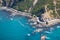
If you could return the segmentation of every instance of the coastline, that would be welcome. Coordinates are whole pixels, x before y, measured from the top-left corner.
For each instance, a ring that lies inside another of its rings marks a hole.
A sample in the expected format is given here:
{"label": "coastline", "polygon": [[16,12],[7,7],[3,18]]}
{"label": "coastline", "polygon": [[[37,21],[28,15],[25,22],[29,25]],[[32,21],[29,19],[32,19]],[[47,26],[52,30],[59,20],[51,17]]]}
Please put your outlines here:
{"label": "coastline", "polygon": [[[43,27],[41,28],[45,27],[49,27],[57,24],[60,23],[60,19],[55,19],[48,21],[50,20],[46,21],[49,23],[47,25],[46,22],[43,22],[39,21],[38,17],[36,17],[34,18],[36,19],[32,18],[31,13],[29,13],[18,11],[12,8],[4,7],[0,7],[0,9],[5,10],[11,12],[11,16],[20,15],[21,16],[25,16],[32,19],[29,20],[35,22],[31,24],[34,25],[36,27],[41,27],[39,28]],[[36,23],[39,22],[38,24]]]}
{"label": "coastline", "polygon": [[1,10],[5,10],[6,11],[11,12],[11,16],[20,15],[21,16],[25,16],[31,18],[31,13],[22,12],[14,9],[12,8],[4,7],[0,7]]}

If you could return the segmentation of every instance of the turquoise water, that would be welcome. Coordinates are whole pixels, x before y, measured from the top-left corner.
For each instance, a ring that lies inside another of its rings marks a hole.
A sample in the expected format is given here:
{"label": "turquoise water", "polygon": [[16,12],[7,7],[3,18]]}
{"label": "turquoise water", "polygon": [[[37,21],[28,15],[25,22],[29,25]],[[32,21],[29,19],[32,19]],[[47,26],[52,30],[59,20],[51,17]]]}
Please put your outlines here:
{"label": "turquoise water", "polygon": [[45,34],[50,38],[46,40],[60,40],[60,28],[60,24],[55,27],[58,27],[59,25],[59,28],[54,29],[50,34]]}
{"label": "turquoise water", "polygon": [[[5,11],[1,11],[0,9],[0,40],[37,40],[38,39],[39,40],[40,35],[34,34],[33,36],[32,31],[35,29],[33,28],[32,27],[32,26],[28,24],[28,18],[20,16],[10,17],[10,13],[9,13]],[[30,38],[28,35],[27,37],[27,34],[31,34]],[[13,20],[10,19],[13,18]]]}
{"label": "turquoise water", "polygon": [[[42,33],[38,33],[32,34],[33,30],[34,30],[36,29],[31,27],[33,26],[29,25],[28,20],[28,18],[27,17],[19,16],[11,17],[9,12],[4,11],[0,10],[0,40],[40,40],[41,34]],[[46,35],[51,39],[45,39],[48,40],[60,40],[60,29],[59,28],[54,30],[51,32],[53,33],[45,34]],[[27,34],[31,34],[31,36],[27,36]],[[11,19],[12,18],[14,19]],[[43,32],[43,34],[44,34],[44,33]]]}

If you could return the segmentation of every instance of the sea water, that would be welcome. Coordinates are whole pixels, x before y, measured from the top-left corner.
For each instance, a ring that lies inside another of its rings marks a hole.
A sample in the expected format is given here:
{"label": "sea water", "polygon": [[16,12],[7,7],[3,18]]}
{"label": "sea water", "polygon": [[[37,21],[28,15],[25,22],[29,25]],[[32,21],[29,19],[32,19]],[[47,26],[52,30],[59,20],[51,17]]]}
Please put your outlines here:
{"label": "sea water", "polygon": [[51,32],[52,33],[46,34],[48,38],[46,39],[49,40],[60,40],[60,24],[58,24],[53,27],[57,27]]}
{"label": "sea water", "polygon": [[[16,16],[14,16],[14,17],[9,15],[12,14],[3,10],[0,10],[0,40],[40,40],[41,34],[43,34],[45,33],[39,33],[41,32],[37,33],[32,33],[34,29],[35,30],[35,28],[33,28],[30,24],[29,26],[28,18],[23,16],[18,16],[20,15]],[[48,34],[47,33],[44,35],[48,35],[47,36],[49,38],[45,40],[60,40],[60,29],[58,24],[56,27],[58,26],[58,29],[53,30],[52,33],[48,33]]]}
{"label": "sea water", "polygon": [[[32,34],[32,33],[35,28],[31,28],[33,27],[30,25],[29,26],[28,19],[29,18],[21,16],[17,15],[19,16],[14,16],[14,17],[9,15],[12,14],[3,10],[0,10],[0,40],[39,40],[40,39],[40,35],[34,34]],[[30,34],[30,36],[27,35]]]}

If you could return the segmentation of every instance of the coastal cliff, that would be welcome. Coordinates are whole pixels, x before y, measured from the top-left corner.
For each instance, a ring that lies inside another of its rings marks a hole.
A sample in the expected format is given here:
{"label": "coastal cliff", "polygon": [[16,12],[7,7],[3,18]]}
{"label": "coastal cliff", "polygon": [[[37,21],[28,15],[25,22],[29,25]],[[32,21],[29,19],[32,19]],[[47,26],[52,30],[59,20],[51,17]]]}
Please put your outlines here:
{"label": "coastal cliff", "polygon": [[[60,4],[60,1],[59,0],[0,0],[0,9],[5,10],[5,11],[9,11],[11,14],[10,16],[20,15],[19,16],[25,16],[25,17],[29,17],[29,20],[28,20],[31,26],[32,25],[33,27],[36,27],[37,29],[33,31],[34,34],[35,32],[41,32],[41,31],[48,30],[49,29],[50,30],[51,28],[53,28],[52,26],[56,25],[56,24],[60,24],[60,9],[59,9],[60,7],[59,4]],[[46,36],[43,36],[41,37],[41,40],[45,40],[46,39]],[[27,35],[30,36],[30,34]],[[13,20],[13,18],[11,20]],[[58,3],[59,2],[59,3]],[[58,5],[57,5],[58,4]],[[50,28],[50,29],[49,29]]]}
{"label": "coastal cliff", "polygon": [[[0,6],[4,6],[4,7],[7,7],[7,11],[8,9],[12,8],[12,9],[16,9],[16,10],[13,10],[13,12],[12,15],[17,15],[13,13],[17,13],[16,11],[17,10],[17,11],[21,11],[21,13],[23,13],[25,16],[27,12],[28,15],[31,14],[30,16],[35,21],[37,16],[38,17],[37,22],[41,23],[42,22],[42,25],[46,26],[46,24],[50,25],[51,22],[48,21],[55,20],[55,19],[60,19],[60,13],[59,13],[59,9],[60,7],[57,7],[57,4],[59,4],[60,3],[60,0],[59,3],[57,3],[58,2],[58,0],[49,0],[47,1],[47,0],[44,0],[44,1],[43,0],[34,0],[32,1],[32,0],[0,0]],[[34,14],[36,17],[33,18]],[[23,15],[18,13],[19,15]],[[9,10],[10,12],[11,10]],[[31,15],[33,15],[31,16]],[[35,20],[34,19],[35,18]],[[38,21],[38,20],[40,20]],[[60,21],[58,20],[60,22]],[[40,21],[42,21],[40,22]],[[46,23],[44,24],[44,23]],[[55,22],[55,21],[54,21]],[[53,23],[52,23],[53,24]],[[41,25],[40,26],[41,26]]]}
{"label": "coastal cliff", "polygon": [[[15,9],[23,12],[29,12],[32,13],[33,15],[40,16],[42,14],[46,12],[48,14],[50,10],[53,12],[49,14],[52,15],[54,18],[60,18],[60,6],[59,6],[60,5],[60,1],[59,0],[0,0],[0,6],[6,6],[6,7],[14,8]],[[47,11],[46,10],[47,10]]]}

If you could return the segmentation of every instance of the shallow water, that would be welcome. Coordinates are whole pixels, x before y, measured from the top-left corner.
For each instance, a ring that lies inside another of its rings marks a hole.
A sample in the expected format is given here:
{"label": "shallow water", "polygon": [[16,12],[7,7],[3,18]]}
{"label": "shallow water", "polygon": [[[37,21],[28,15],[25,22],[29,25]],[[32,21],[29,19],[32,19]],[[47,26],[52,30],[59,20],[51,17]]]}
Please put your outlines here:
{"label": "shallow water", "polygon": [[[42,33],[38,33],[32,34],[32,33],[35,28],[31,28],[33,27],[30,25],[29,26],[28,19],[28,18],[21,16],[19,16],[11,17],[9,12],[4,11],[0,10],[0,40],[40,40],[41,34]],[[51,32],[53,33],[47,33],[49,34],[45,33],[45,35],[46,35],[50,38],[45,40],[60,40],[60,28],[57,29],[55,29]],[[31,34],[31,36],[27,36],[27,34]],[[57,24],[57,26],[58,26],[58,25]],[[44,34],[44,33],[43,32],[43,34]]]}

